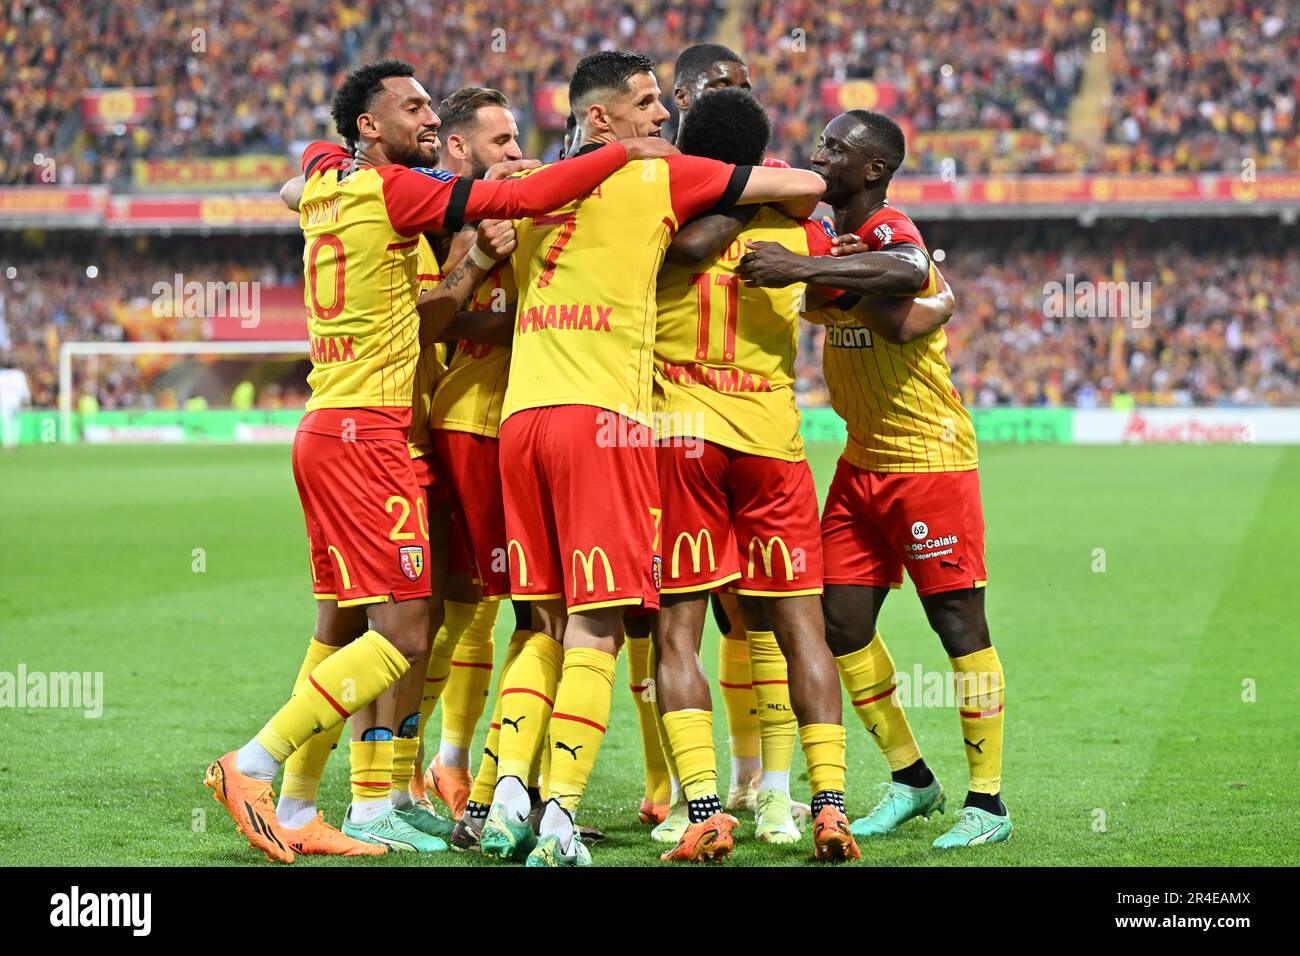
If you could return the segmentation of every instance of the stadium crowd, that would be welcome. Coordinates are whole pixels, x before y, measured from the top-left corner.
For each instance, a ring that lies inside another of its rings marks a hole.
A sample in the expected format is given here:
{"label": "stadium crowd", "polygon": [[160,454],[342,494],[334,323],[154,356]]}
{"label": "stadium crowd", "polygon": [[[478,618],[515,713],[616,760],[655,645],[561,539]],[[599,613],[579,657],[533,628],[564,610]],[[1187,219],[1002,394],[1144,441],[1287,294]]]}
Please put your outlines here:
{"label": "stadium crowd", "polygon": [[[821,82],[869,79],[899,87],[897,110],[917,135],[904,172],[937,174],[951,157],[958,173],[1236,171],[1247,157],[1261,170],[1300,168],[1295,111],[1300,84],[1300,14],[1285,0],[1156,0],[1140,3],[1104,0],[1083,7],[1042,0],[971,4],[956,0],[741,0],[739,27],[759,95],[776,120],[773,153],[796,163],[808,156],[825,115],[820,102]],[[89,6],[70,0],[0,7],[0,67],[7,79],[0,97],[0,183],[39,182],[43,171],[33,156],[69,157],[58,172],[61,181],[116,183],[130,178],[130,159],[288,152],[291,144],[329,135],[328,95],[351,64],[391,54],[409,59],[435,96],[470,82],[499,87],[510,97],[527,129],[534,84],[561,79],[579,57],[598,48],[638,49],[668,63],[687,42],[714,35],[728,5],[724,0],[632,0],[610,5],[578,0],[471,0],[445,8],[419,0],[351,5],[281,0],[272,3],[150,0]],[[153,88],[152,107],[139,126],[96,134],[78,124],[82,91],[120,86]],[[1101,136],[1087,144],[1070,139],[1070,112],[1089,56],[1105,56],[1110,92],[1099,99]],[[956,140],[941,135],[973,132],[981,136]]]}
{"label": "stadium crowd", "polygon": [[425,2],[350,4],[279,0],[271,3],[151,0],[87,6],[74,0],[49,0],[41,4],[0,6],[0,69],[7,77],[0,99],[0,183],[38,182],[41,172],[32,155],[66,155],[57,147],[86,89],[132,86],[153,88],[152,108],[141,124],[123,132],[80,136],[67,175],[75,182],[116,182],[129,177],[131,158],[226,156],[249,152],[286,153],[292,144],[331,136],[330,96],[348,70],[361,62],[395,56],[409,60],[434,97],[471,83],[496,87],[509,95],[526,127],[533,83],[565,78],[574,61],[598,49],[636,49],[670,62],[690,40],[711,34],[720,8],[715,0],[635,0],[609,5],[580,0],[474,0],[448,7]]}
{"label": "stadium crowd", "polygon": [[[1021,405],[1106,406],[1121,392],[1146,405],[1300,405],[1300,300],[1290,291],[1300,288],[1300,260],[1283,252],[1283,229],[1241,224],[1207,240],[1171,235],[1174,226],[1126,224],[1116,232],[1080,235],[1073,223],[994,229],[977,244],[965,240],[957,227],[922,224],[932,249],[945,251],[940,266],[958,294],[958,311],[947,331],[954,382],[967,406]],[[0,269],[15,268],[15,278],[0,280],[0,365],[13,364],[27,370],[36,406],[56,404],[58,344],[63,341],[202,337],[202,319],[152,318],[152,283],[180,273],[204,281],[260,281],[265,286],[298,284],[301,249],[291,235],[227,242],[220,240],[136,240],[129,245],[95,242],[79,249],[66,239],[60,248],[6,258]],[[1072,280],[1151,282],[1150,324],[1111,317],[1050,318],[1043,285]],[[101,408],[148,406],[166,401],[149,387],[164,362],[105,361],[95,382]],[[821,329],[803,326],[797,389],[805,406],[828,401],[821,373]],[[302,383],[286,378],[258,391],[258,405],[281,405],[306,397]],[[157,264],[146,276],[139,268],[140,258]],[[96,264],[96,278],[85,275],[90,263]]]}

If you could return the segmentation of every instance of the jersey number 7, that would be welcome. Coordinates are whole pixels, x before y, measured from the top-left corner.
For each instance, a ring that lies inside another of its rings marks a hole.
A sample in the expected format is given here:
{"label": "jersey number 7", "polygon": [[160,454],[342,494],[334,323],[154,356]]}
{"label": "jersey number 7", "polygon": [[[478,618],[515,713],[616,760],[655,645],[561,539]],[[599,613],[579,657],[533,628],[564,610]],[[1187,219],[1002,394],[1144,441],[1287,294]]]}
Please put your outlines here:
{"label": "jersey number 7", "polygon": [[557,222],[562,223],[561,228],[549,247],[544,260],[544,266],[536,281],[536,288],[541,289],[548,287],[555,272],[559,256],[571,238],[576,226],[576,211],[563,216],[543,217],[534,220],[535,225],[553,224]]}

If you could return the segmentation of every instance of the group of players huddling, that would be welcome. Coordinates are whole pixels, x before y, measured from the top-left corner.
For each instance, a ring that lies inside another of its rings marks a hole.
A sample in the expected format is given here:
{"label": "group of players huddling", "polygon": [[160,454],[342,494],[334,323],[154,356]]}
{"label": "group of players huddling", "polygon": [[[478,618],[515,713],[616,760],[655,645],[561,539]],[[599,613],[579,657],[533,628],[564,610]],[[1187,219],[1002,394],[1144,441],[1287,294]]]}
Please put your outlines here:
{"label": "group of players huddling", "polygon": [[[945,792],[923,760],[895,694],[894,664],[874,624],[885,597],[907,571],[952,664],[970,777],[965,805],[936,848],[1001,842],[1013,831],[1000,791],[1004,679],[985,621],[983,531],[973,427],[949,380],[943,327],[955,305],[913,222],[885,200],[906,146],[899,126],[883,114],[853,109],[829,122],[805,171],[765,157],[771,127],[739,55],[718,44],[695,44],[678,57],[673,94],[682,119],[675,147],[659,135],[669,117],[649,58],[605,51],[579,61],[569,83],[570,131],[559,163],[522,160],[510,104],[494,89],[462,88],[435,109],[409,64],[388,60],[356,69],[336,92],[332,115],[346,146],[314,142],[280,196],[300,214],[312,363],[310,400],[292,449],[293,468],[306,520],[318,621],[291,696],[249,743],[211,763],[205,781],[252,846],[270,858],[459,849],[534,866],[588,866],[599,833],[574,822],[609,721],[617,655],[625,644],[645,755],[645,791],[639,814],[669,861],[720,861],[734,850],[738,808],[754,810],[757,841],[799,844],[808,817],[815,860],[859,859],[858,842],[946,808]],[[849,436],[820,517],[792,385],[800,318],[825,325],[825,380]],[[892,771],[873,810],[851,826],[845,814],[846,766],[840,683]],[[732,776],[725,802],[719,789],[709,686],[698,656],[709,603],[722,631],[719,681],[730,725]],[[352,802],[338,830],[315,807],[324,765],[350,718]],[[477,771],[470,776],[470,746],[492,682],[495,614],[509,596],[517,617]],[[788,782],[796,737],[806,757],[810,804],[793,801]],[[422,774],[424,726],[441,698],[442,743]],[[821,201],[834,218],[809,220]],[[270,785],[284,766],[278,806]]]}

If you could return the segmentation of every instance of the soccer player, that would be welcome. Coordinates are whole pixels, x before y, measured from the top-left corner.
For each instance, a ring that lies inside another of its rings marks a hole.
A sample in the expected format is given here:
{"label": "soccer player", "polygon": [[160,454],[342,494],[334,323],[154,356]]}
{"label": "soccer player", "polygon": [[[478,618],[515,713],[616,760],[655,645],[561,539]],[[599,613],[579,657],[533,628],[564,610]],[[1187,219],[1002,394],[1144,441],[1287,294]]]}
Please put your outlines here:
{"label": "soccer player", "polygon": [[[714,594],[711,601],[723,638],[719,644],[719,683],[731,737],[732,777],[725,808],[757,810],[757,791],[762,788],[764,772],[768,791],[787,790],[798,725],[789,701],[788,670],[762,603],[748,598]],[[675,63],[674,99],[679,112],[678,136],[695,101],[707,91],[723,89],[751,90],[748,68],[742,57],[724,45],[703,42],[684,49]],[[683,241],[688,235],[699,236],[726,233],[726,239],[708,251],[710,256],[729,242],[759,209],[751,205],[693,223],[677,241],[684,262],[693,262],[704,253],[689,251]],[[654,838],[676,843],[685,825],[685,804],[675,803],[668,822],[655,829]],[[789,164],[769,155],[762,165],[785,168]],[[769,800],[769,820],[781,803]],[[672,261],[680,254],[670,247],[667,260]],[[791,804],[792,808],[807,810],[806,804]],[[812,214],[812,205],[802,212]]]}
{"label": "soccer player", "polygon": [[[959,714],[969,772],[968,792],[956,825],[933,842],[939,849],[999,842],[1011,836],[1012,822],[1000,795],[1005,683],[1002,666],[990,640],[984,609],[986,576],[975,436],[971,420],[951,383],[943,330],[901,307],[867,319],[856,308],[849,322],[828,328],[824,353],[825,376],[834,408],[847,422],[849,437],[826,500],[822,520],[826,567],[826,633],[854,707],[889,763],[892,778],[885,797],[853,830],[863,836],[889,832],[910,818],[944,810],[944,791],[920,755],[902,707],[894,699],[894,664],[875,626],[883,600],[908,571],[930,622],[948,654],[958,683]],[[853,231],[870,252],[838,258],[797,256],[774,244],[759,245],[741,262],[740,275],[762,287],[809,281],[867,296],[909,296],[925,287],[932,264],[913,221],[887,203],[887,186],[904,159],[905,139],[898,125],[883,114],[853,109],[828,123],[811,162],[831,183],[824,198],[834,207],[838,232]]]}
{"label": "soccer player", "polygon": [[[831,254],[831,236],[826,227],[764,205],[725,249],[695,264],[665,264],[659,278],[655,363],[656,429],[665,565],[656,643],[657,694],[692,822],[665,860],[707,859],[715,842],[726,845],[735,819],[721,813],[712,732],[710,692],[697,658],[710,591],[726,585],[762,601],[789,669],[793,703],[809,768],[816,858],[831,861],[859,856],[844,813],[844,739],[838,685],[821,618],[821,547],[815,487],[803,448],[793,387],[802,285],[776,291],[742,286],[734,271],[748,238],[780,242],[802,253]],[[764,109],[742,88],[708,92],[696,100],[683,125],[678,144],[687,155],[711,157],[742,165],[761,162],[772,129]],[[757,793],[756,836],[763,842],[790,843],[801,837],[792,817],[787,781]]]}
{"label": "soccer player", "polygon": [[[612,144],[523,181],[473,182],[423,168],[436,151],[438,119],[410,64],[385,60],[350,73],[335,96],[335,126],[355,150],[356,170],[320,169],[341,151],[331,143],[312,144],[303,155],[304,188],[299,219],[305,236],[305,297],[312,348],[311,398],[295,439],[292,461],[307,524],[318,623],[293,696],[246,745],[211,762],[205,780],[251,845],[276,861],[291,863],[295,854],[274,810],[270,785],[284,760],[314,735],[324,734],[377,701],[361,737],[373,743],[375,772],[391,771],[391,739],[398,712],[392,686],[428,653],[429,586],[415,477],[406,448],[411,402],[411,379],[419,352],[416,245],[424,230],[457,229],[467,220],[539,215],[589,192],[630,159],[653,154],[644,143]],[[439,286],[449,298],[483,275],[481,268],[469,263]],[[390,806],[378,815],[398,825]]]}
{"label": "soccer player", "polygon": [[[660,512],[650,422],[655,313],[654,284],[671,236],[681,224],[716,205],[819,196],[824,183],[810,171],[739,167],[679,154],[665,142],[663,158],[634,163],[574,204],[518,223],[519,245],[513,261],[520,294],[500,450],[513,597],[535,601],[540,627],[514,661],[504,688],[497,787],[480,843],[485,854],[516,860],[530,849],[529,802],[523,778],[544,738],[552,754],[539,842],[527,855],[530,866],[590,865],[590,853],[575,836],[574,817],[605,733],[623,613],[629,607],[657,608],[660,565],[657,535]],[[570,81],[569,100],[578,121],[579,147],[572,156],[542,171],[581,161],[620,136],[657,135],[667,116],[649,58],[629,52],[603,51],[580,60]]]}
{"label": "soccer player", "polygon": [[[449,490],[453,505],[445,623],[434,644],[421,710],[431,712],[441,693],[442,719],[439,750],[423,775],[423,782],[459,819],[470,795],[469,748],[488,693],[494,661],[493,631],[501,598],[509,596],[504,518],[502,509],[497,435],[510,361],[511,311],[516,297],[510,264],[503,261],[475,289],[469,309],[477,315],[496,318],[493,341],[463,339],[455,343],[449,365],[433,391],[428,415],[429,437],[443,484]],[[496,163],[519,165],[518,129],[505,95],[494,89],[467,87],[453,93],[437,108],[446,145],[440,167],[467,178],[481,180]],[[515,632],[519,647],[528,632]]]}

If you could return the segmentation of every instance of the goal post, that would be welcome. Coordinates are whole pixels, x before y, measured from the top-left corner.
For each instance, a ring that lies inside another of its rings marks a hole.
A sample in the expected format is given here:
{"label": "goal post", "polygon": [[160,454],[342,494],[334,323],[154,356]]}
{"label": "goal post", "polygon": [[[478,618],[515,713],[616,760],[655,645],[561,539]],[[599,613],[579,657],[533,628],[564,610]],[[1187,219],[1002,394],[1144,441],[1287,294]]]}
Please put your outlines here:
{"label": "goal post", "polygon": [[[305,340],[244,340],[240,341],[186,341],[108,342],[75,341],[61,343],[59,350],[58,377],[58,404],[60,419],[60,442],[71,443],[79,439],[73,427],[74,406],[76,400],[73,364],[75,359],[117,358],[137,360],[151,356],[183,358],[187,357],[212,362],[241,359],[251,362],[266,360],[288,363],[306,362],[311,345]],[[158,406],[146,406],[152,410]]]}

